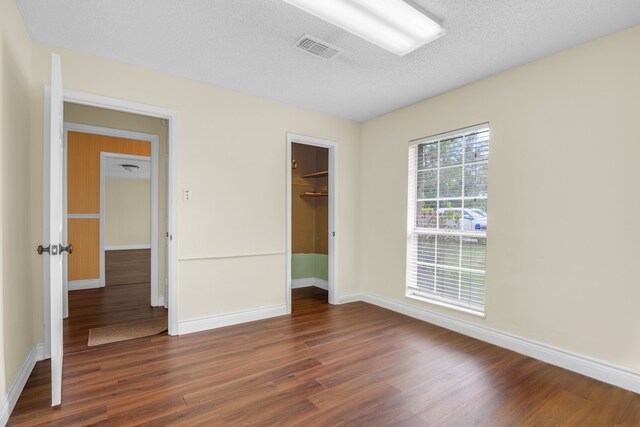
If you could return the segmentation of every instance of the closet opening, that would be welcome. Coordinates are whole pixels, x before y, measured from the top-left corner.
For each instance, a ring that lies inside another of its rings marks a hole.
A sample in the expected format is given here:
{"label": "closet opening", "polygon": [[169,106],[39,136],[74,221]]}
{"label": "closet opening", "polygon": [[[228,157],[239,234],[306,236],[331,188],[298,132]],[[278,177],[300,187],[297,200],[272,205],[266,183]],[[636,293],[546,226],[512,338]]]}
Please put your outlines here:
{"label": "closet opening", "polygon": [[305,289],[297,292],[297,297],[304,298],[321,299],[328,302],[328,152],[327,148],[310,146],[293,142],[292,149],[292,243],[291,270],[292,289]]}
{"label": "closet opening", "polygon": [[295,311],[297,304],[303,304],[308,300],[323,301],[333,304],[337,304],[336,277],[336,185],[337,144],[333,142],[309,137],[288,134],[288,210],[287,269],[288,282],[287,301],[289,311]]}

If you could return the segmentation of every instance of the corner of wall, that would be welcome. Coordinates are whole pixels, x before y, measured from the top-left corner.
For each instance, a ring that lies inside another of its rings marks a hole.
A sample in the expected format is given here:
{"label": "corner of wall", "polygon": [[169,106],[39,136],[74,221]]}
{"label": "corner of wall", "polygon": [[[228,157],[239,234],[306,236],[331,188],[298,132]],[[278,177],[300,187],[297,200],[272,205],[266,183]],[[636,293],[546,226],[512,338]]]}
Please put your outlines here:
{"label": "corner of wall", "polygon": [[[32,43],[15,1],[0,2],[0,96],[3,102],[0,108],[0,163],[0,222],[3,226],[0,230],[0,303],[3,314],[0,318],[0,397],[2,401],[0,417],[4,417],[4,411],[9,392],[21,374],[23,362],[33,348],[33,299],[31,283],[32,277],[32,263],[35,257],[31,250],[33,237],[29,221],[30,204],[31,166],[30,150],[31,132],[32,57]],[[12,250],[1,250],[10,243]],[[3,323],[7,319],[11,319],[11,325]]]}

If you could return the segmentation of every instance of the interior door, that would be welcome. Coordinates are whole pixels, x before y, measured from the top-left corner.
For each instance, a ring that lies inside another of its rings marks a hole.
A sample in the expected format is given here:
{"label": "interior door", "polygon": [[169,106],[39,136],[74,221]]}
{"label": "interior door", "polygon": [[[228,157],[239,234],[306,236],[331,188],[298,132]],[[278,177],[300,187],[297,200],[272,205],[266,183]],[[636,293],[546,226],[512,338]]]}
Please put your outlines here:
{"label": "interior door", "polygon": [[63,252],[71,250],[70,246],[62,246],[63,196],[63,93],[62,81],[61,60],[59,55],[53,53],[51,67],[50,112],[49,132],[50,137],[48,150],[49,186],[49,246],[50,320],[52,406],[60,405],[61,401],[63,350]]}

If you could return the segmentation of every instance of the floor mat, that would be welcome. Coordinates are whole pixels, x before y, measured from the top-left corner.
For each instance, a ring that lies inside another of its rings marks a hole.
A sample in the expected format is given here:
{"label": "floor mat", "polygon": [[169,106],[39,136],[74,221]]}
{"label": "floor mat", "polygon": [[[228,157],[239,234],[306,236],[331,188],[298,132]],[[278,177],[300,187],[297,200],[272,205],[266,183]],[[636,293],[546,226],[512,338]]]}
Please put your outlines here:
{"label": "floor mat", "polygon": [[103,327],[90,329],[87,346],[94,346],[121,341],[160,334],[168,329],[166,317],[159,317],[138,321]]}

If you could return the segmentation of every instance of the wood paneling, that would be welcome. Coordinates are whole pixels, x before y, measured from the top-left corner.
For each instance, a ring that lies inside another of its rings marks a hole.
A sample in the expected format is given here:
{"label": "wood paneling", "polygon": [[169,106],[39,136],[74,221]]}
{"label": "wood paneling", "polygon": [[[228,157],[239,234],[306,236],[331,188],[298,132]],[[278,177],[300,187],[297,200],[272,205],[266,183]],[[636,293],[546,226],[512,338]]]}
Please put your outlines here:
{"label": "wood paneling", "polygon": [[97,135],[78,132],[68,132],[68,151],[68,214],[98,214],[100,206],[100,152],[106,152],[147,156],[151,155],[150,143],[145,141]]}
{"label": "wood paneling", "polygon": [[[362,302],[334,306],[327,303],[326,292],[313,287],[293,290],[293,314],[199,333],[173,337],[164,335],[101,346],[90,351],[81,351],[65,356],[62,406],[50,408],[49,361],[38,361],[9,421],[8,425],[163,425],[362,426],[530,426],[640,426],[640,395],[635,394],[501,348]],[[70,298],[71,317],[65,321],[65,347],[71,330],[81,335],[85,343],[88,327],[106,325],[101,318],[88,316],[71,327],[75,309],[91,313],[110,293],[132,285],[76,292]],[[119,304],[148,303],[148,294],[121,292],[108,307],[118,311]],[[104,313],[113,321],[124,312]],[[148,311],[140,316],[157,315]]]}
{"label": "wood paneling", "polygon": [[[146,141],[98,135],[69,131],[67,142],[67,186],[68,214],[100,214],[100,152],[106,152],[147,156],[151,156],[151,144]],[[95,279],[99,278],[99,219],[69,219],[69,231],[68,240],[74,247],[74,253],[69,259],[68,271],[70,280]],[[97,236],[93,230],[98,223]],[[74,222],[74,231],[72,232],[71,222]]]}
{"label": "wood paneling", "polygon": [[113,250],[105,252],[105,266],[106,284],[107,286],[150,282],[151,264],[151,253],[150,249],[142,249],[138,250]]}
{"label": "wood paneling", "polygon": [[99,258],[100,254],[99,249],[100,225],[99,219],[84,219],[73,218],[68,220],[68,240],[73,246],[73,253],[69,255],[68,262],[68,280],[75,280],[97,279],[100,275],[99,264]]}

